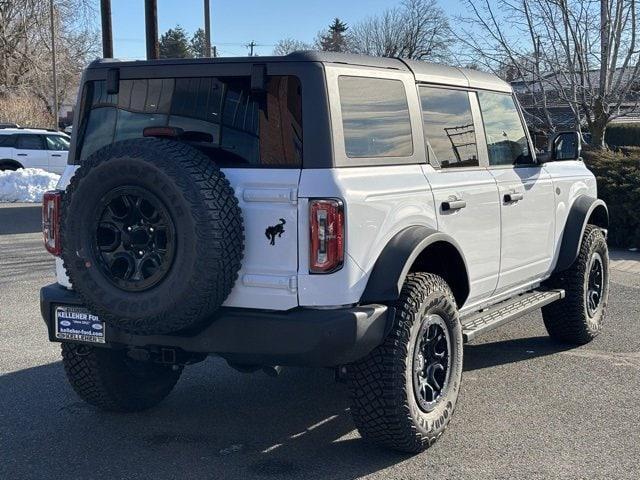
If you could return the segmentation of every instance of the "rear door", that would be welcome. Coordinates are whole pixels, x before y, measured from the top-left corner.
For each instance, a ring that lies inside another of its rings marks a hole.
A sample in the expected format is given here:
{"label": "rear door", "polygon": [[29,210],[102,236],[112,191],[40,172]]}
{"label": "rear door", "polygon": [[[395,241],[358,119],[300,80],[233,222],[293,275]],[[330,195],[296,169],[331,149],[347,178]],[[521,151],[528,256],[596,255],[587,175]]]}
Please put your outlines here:
{"label": "rear door", "polygon": [[508,93],[481,91],[478,96],[483,118],[491,173],[498,183],[501,208],[502,233],[501,240],[502,246],[500,276],[496,293],[500,293],[538,281],[549,272],[554,251],[555,221],[555,193],[551,177],[542,166],[535,163],[531,150],[531,146],[520,114],[512,95]]}
{"label": "rear door", "polygon": [[175,78],[127,78],[122,70],[118,94],[108,94],[104,80],[89,82],[85,131],[84,138],[79,135],[81,162],[107,143],[143,137],[148,127],[163,127],[180,141],[185,141],[203,152],[222,169],[234,190],[242,211],[245,237],[244,253],[238,278],[224,306],[284,310],[298,306],[297,280],[298,260],[298,185],[302,163],[302,90],[299,79],[292,75],[269,75],[265,92],[252,92],[250,75],[190,76]]}
{"label": "rear door", "polygon": [[486,168],[486,156],[480,147],[483,137],[476,127],[478,120],[472,108],[470,93],[464,89],[418,86],[422,110],[425,139],[429,162],[423,169],[432,189],[437,213],[438,229],[454,238],[463,252],[467,265],[470,283],[470,293],[467,302],[468,306],[487,298],[495,291],[500,265],[500,209],[496,181]]}
{"label": "rear door", "polygon": [[50,171],[58,174],[62,174],[67,164],[67,158],[69,147],[69,142],[67,138],[61,135],[45,135],[48,157],[48,165]]}
{"label": "rear door", "polygon": [[49,166],[48,152],[47,152],[43,136],[38,134],[19,134],[16,145],[16,160],[26,168],[38,168],[48,170]]}

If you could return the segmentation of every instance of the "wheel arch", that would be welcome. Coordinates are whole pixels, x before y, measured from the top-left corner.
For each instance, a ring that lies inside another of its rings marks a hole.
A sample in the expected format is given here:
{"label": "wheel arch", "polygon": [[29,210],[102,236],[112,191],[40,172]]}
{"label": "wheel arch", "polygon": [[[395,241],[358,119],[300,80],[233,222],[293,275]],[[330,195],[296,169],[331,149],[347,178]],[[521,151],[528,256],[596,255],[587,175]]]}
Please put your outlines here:
{"label": "wheel arch", "polygon": [[436,274],[444,278],[452,290],[458,307],[462,306],[468,297],[470,289],[467,264],[461,249],[455,240],[442,232],[423,226],[411,226],[397,233],[387,244],[382,251],[374,266],[361,299],[361,303],[370,303],[394,301],[398,298],[407,275],[412,272],[426,272]]}
{"label": "wheel arch", "polygon": [[567,217],[563,232],[558,259],[554,272],[559,272],[568,269],[574,263],[578,256],[581,242],[587,225],[591,223],[607,231],[609,225],[609,216],[608,209],[604,201],[587,195],[581,195],[575,200]]}
{"label": "wheel arch", "polygon": [[18,169],[24,168],[24,166],[17,161],[12,159],[0,159],[0,170],[2,170],[4,166],[5,167],[13,167],[17,170]]}

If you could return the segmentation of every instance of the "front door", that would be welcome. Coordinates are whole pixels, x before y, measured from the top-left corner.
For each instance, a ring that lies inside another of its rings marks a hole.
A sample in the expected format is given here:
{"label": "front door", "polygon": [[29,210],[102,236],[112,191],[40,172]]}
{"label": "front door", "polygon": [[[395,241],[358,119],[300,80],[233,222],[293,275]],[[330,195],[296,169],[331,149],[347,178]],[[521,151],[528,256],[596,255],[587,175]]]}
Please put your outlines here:
{"label": "front door", "polygon": [[555,207],[554,188],[550,175],[539,165],[535,163],[520,113],[511,94],[491,92],[477,92],[484,123],[490,171],[497,181],[501,206],[502,245],[500,275],[496,294],[537,281],[547,274],[551,266],[554,248],[555,222]]}
{"label": "front door", "polygon": [[472,112],[469,92],[465,90],[424,86],[420,86],[419,91],[422,109],[425,139],[429,162],[423,169],[432,189],[437,213],[438,229],[454,238],[461,248],[466,260],[470,283],[470,294],[465,305],[470,306],[491,296],[497,286],[500,263],[500,206],[495,179],[486,168],[486,155],[479,155],[478,137]]}
{"label": "front door", "polygon": [[45,135],[48,153],[48,161],[49,171],[59,174],[63,173],[67,164],[67,158],[69,146],[69,142],[67,138],[60,135]]}

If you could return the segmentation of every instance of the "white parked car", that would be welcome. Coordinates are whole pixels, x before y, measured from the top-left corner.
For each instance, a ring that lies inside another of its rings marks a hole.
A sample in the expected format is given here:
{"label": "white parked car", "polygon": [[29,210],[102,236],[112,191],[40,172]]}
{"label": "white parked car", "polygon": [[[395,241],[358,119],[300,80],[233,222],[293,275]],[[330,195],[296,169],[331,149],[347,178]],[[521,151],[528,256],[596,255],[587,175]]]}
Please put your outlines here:
{"label": "white parked car", "polygon": [[42,129],[8,128],[0,130],[0,171],[9,170],[16,170],[22,168],[38,168],[58,174],[64,173],[66,165],[70,140],[68,136],[60,132],[50,131]]}

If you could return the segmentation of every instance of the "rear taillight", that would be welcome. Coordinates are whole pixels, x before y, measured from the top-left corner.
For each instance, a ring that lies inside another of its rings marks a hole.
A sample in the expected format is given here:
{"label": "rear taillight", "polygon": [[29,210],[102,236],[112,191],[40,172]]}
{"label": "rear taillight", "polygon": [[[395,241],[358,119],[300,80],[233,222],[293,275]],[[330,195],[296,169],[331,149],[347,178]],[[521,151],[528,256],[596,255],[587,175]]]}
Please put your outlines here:
{"label": "rear taillight", "polygon": [[310,207],[310,255],[309,268],[311,273],[331,273],[341,268],[344,258],[344,213],[342,201],[332,199],[315,199],[309,201]]}
{"label": "rear taillight", "polygon": [[43,198],[42,222],[43,234],[45,247],[48,252],[56,256],[61,255],[60,230],[60,215],[62,195],[62,191],[46,191]]}

